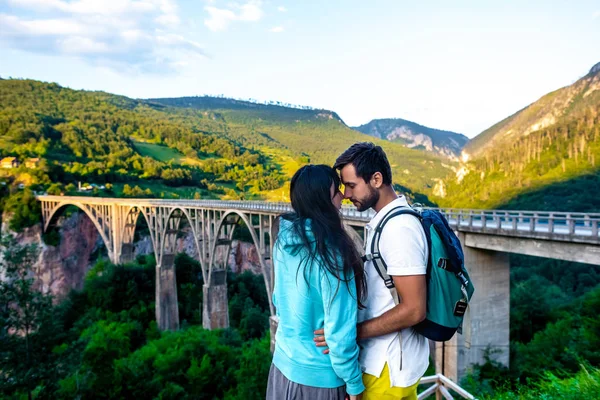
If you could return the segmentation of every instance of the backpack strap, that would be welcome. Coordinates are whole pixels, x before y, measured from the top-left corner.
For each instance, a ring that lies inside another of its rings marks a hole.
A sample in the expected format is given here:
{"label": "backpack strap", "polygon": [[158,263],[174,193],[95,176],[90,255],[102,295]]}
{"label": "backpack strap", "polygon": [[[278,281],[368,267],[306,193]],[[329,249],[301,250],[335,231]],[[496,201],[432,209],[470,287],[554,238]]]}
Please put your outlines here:
{"label": "backpack strap", "polygon": [[394,208],[387,213],[378,224],[375,229],[371,243],[371,252],[363,257],[363,261],[372,261],[377,272],[383,280],[385,285],[390,291],[394,300],[395,304],[399,303],[398,295],[394,285],[393,279],[387,274],[387,265],[380,252],[379,243],[385,225],[394,217],[405,214],[412,215],[420,220],[422,219],[420,214],[409,206],[400,206]]}
{"label": "backpack strap", "polygon": [[[421,215],[409,206],[400,206],[394,208],[387,213],[378,224],[375,229],[373,237],[371,240],[371,252],[366,254],[362,257],[364,262],[368,261],[372,261],[375,269],[383,280],[386,287],[389,291],[396,305],[400,302],[393,280],[387,272],[387,265],[380,252],[379,247],[379,241],[385,225],[394,217],[405,214],[412,215],[420,220],[421,220]],[[400,349],[400,370],[402,370],[402,359],[403,355],[402,346],[402,333],[401,329],[398,333],[398,337]]]}

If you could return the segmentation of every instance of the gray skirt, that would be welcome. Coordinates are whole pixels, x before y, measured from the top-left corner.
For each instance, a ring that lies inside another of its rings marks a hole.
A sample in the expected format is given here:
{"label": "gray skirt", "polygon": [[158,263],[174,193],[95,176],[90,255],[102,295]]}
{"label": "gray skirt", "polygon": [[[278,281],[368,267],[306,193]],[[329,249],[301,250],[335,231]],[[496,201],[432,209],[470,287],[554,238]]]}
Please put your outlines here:
{"label": "gray skirt", "polygon": [[273,364],[271,364],[268,381],[266,400],[301,400],[305,399],[310,400],[344,400],[346,395],[345,385],[335,388],[322,388],[303,385],[293,382],[286,378],[280,370]]}

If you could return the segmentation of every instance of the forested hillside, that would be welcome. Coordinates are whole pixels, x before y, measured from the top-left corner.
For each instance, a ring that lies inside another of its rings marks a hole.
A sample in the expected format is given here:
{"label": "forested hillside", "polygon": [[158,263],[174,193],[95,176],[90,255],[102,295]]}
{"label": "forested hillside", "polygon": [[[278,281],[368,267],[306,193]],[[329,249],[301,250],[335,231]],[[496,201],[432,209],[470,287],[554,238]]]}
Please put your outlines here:
{"label": "forested hillside", "polygon": [[465,147],[465,151],[474,157],[481,155],[488,151],[494,151],[497,145],[513,142],[532,133],[557,124],[568,121],[576,121],[586,114],[588,108],[597,109],[598,90],[600,90],[600,62],[590,69],[589,73],[571,85],[554,91],[542,96],[539,100],[492,126],[471,140]]}
{"label": "forested hillside", "polygon": [[[101,92],[74,91],[55,84],[28,80],[0,80],[0,157],[16,157],[18,165],[0,170],[6,181],[14,185],[22,184],[38,191],[48,190],[52,193],[76,193],[79,184],[90,189],[86,194],[113,196],[252,199],[283,200],[287,198],[286,183],[298,167],[307,162],[332,164],[336,157],[352,143],[371,139],[350,129],[332,111],[270,106],[219,98],[197,98],[134,100]],[[428,193],[438,177],[445,175],[447,170],[438,158],[382,141],[393,164],[398,183],[417,193]],[[34,166],[26,161],[40,158]]]}
{"label": "forested hillside", "polygon": [[[114,187],[112,195],[179,196],[191,197],[195,194],[214,197],[226,194],[227,190],[235,187],[236,191],[230,195],[238,196],[254,188],[255,193],[280,187],[284,180],[276,165],[269,164],[265,155],[241,146],[222,136],[198,130],[194,119],[209,118],[198,114],[192,118],[182,114],[170,114],[153,108],[142,102],[100,92],[73,91],[55,84],[24,80],[0,80],[0,155],[17,157],[21,167],[3,171],[4,175],[26,185],[36,184],[45,187],[55,183],[54,191],[73,191],[77,182],[92,184],[109,184]],[[130,187],[141,186],[146,192],[131,193],[123,192],[126,183]],[[23,163],[29,158],[41,158],[38,166],[27,168]]]}
{"label": "forested hillside", "polygon": [[[549,94],[530,106],[473,139],[464,150],[473,152],[473,157],[452,174],[438,187],[436,201],[441,204],[456,207],[487,208],[510,207],[517,198],[522,206],[524,198],[530,198],[532,192],[553,194],[547,188],[567,185],[572,189],[557,206],[562,210],[572,210],[572,197],[577,197],[586,210],[590,211],[599,208],[597,192],[585,189],[584,185],[599,186],[600,173],[600,68],[595,66],[589,74],[572,85]],[[540,209],[536,204],[531,204],[532,209]]]}
{"label": "forested hillside", "polygon": [[[214,125],[203,129],[210,130],[245,146],[265,151],[276,149],[275,154],[291,154],[294,159],[316,163],[332,164],[336,157],[352,143],[362,141],[373,141],[382,146],[391,162],[396,183],[417,192],[429,193],[436,179],[445,175],[448,170],[437,156],[406,148],[400,144],[374,138],[351,129],[343,122],[335,112],[324,110],[291,108],[274,105],[266,105],[218,98],[202,97],[185,97],[172,99],[150,99],[151,104],[180,107],[187,115],[201,115],[210,116]],[[200,119],[198,123],[205,124],[207,119]],[[443,163],[450,165],[449,161]]]}

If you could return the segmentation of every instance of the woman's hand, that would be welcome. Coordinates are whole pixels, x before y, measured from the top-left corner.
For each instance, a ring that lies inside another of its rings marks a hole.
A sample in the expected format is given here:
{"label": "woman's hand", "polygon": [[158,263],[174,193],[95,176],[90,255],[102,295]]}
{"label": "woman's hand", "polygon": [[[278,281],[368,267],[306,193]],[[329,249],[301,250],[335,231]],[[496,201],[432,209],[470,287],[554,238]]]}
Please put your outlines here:
{"label": "woman's hand", "polygon": [[[324,334],[324,329],[321,329],[314,331],[315,336],[313,340],[314,340],[317,347],[327,347],[327,343]],[[329,349],[325,349],[322,354],[329,354]]]}

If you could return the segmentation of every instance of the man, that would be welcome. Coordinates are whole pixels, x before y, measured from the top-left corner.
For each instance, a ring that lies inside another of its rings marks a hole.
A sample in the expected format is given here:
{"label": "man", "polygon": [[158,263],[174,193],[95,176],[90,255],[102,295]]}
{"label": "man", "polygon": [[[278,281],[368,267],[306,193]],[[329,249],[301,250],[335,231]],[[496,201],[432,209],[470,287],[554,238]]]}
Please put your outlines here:
{"label": "man", "polygon": [[[365,272],[367,276],[368,296],[363,310],[359,310],[357,332],[361,347],[359,359],[363,373],[365,388],[362,400],[387,399],[417,400],[417,384],[429,365],[429,347],[427,339],[414,331],[411,327],[422,321],[426,314],[426,271],[428,252],[426,237],[419,221],[412,215],[401,215],[393,218],[384,226],[379,243],[380,254],[387,265],[387,272],[393,279],[400,303],[396,305],[390,292],[371,261],[365,262]],[[406,198],[395,193],[392,184],[391,167],[382,148],[371,143],[356,143],[339,156],[334,166],[340,173],[342,182],[345,186],[344,197],[350,199],[360,212],[373,208],[377,213],[367,225],[367,238],[366,253],[371,253],[371,242],[375,228],[387,213],[397,207],[408,207]],[[325,337],[317,336],[315,340],[318,346],[326,346]],[[323,330],[315,332],[318,335],[323,335]]]}

